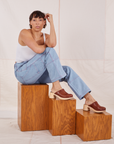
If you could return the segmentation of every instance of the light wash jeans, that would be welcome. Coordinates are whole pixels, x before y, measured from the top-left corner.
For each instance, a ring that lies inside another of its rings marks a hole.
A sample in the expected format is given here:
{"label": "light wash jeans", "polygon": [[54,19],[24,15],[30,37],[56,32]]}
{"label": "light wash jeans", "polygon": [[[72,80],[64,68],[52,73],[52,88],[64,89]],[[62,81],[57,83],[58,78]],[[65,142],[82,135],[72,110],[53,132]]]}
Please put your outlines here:
{"label": "light wash jeans", "polygon": [[60,62],[59,58],[54,48],[48,47],[47,46],[45,50],[43,53],[37,54],[33,57],[30,60],[19,63],[15,63],[14,66],[14,70],[15,76],[20,83],[28,85],[29,84],[41,84],[52,83],[58,80],[60,82],[64,81],[68,83],[69,86],[76,95],[80,100],[84,98],[82,97],[89,92],[90,94],[91,90],[90,89],[84,82],[76,73],[71,67],[67,66],[62,66]]}

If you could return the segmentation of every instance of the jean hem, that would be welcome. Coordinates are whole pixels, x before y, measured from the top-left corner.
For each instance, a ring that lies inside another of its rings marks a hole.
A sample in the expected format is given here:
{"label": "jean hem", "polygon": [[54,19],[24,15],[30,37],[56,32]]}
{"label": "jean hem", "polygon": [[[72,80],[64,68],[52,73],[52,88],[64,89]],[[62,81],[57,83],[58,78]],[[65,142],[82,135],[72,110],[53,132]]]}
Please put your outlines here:
{"label": "jean hem", "polygon": [[56,81],[59,81],[60,79],[65,77],[66,76],[66,72],[62,77],[57,78],[51,81],[52,83]]}
{"label": "jean hem", "polygon": [[83,95],[83,96],[80,97],[79,95],[79,98],[81,101],[88,92],[90,93],[92,91],[90,89],[86,91]]}

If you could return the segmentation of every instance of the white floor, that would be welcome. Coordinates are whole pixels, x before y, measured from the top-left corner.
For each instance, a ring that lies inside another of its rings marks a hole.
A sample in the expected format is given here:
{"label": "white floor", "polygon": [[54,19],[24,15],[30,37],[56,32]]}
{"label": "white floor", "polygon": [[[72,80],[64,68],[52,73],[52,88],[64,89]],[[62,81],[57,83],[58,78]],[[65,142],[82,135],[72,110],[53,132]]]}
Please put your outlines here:
{"label": "white floor", "polygon": [[112,138],[108,140],[103,140],[91,141],[85,142],[80,139],[77,135],[70,135],[56,136],[52,136],[50,132],[47,130],[38,131],[22,132],[20,130],[17,123],[17,119],[0,119],[0,144],[80,144],[85,143],[94,144],[114,144],[114,119],[113,121],[114,112],[110,114],[112,114]]}

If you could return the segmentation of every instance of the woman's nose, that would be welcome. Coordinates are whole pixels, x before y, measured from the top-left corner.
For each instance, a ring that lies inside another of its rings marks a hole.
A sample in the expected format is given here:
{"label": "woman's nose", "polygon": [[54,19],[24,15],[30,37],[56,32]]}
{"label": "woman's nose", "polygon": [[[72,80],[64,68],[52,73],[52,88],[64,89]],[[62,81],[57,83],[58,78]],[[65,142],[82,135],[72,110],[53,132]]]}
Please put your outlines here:
{"label": "woman's nose", "polygon": [[36,24],[39,24],[39,21],[36,21]]}

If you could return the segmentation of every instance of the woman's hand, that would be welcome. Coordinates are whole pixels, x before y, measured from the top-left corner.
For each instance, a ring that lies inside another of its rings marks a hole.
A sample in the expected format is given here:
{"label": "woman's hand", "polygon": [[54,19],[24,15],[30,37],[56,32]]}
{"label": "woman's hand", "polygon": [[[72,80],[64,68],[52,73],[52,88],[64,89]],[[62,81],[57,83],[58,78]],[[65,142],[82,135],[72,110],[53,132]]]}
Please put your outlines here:
{"label": "woman's hand", "polygon": [[49,22],[53,22],[53,15],[48,13],[45,15],[45,17],[48,21]]}

